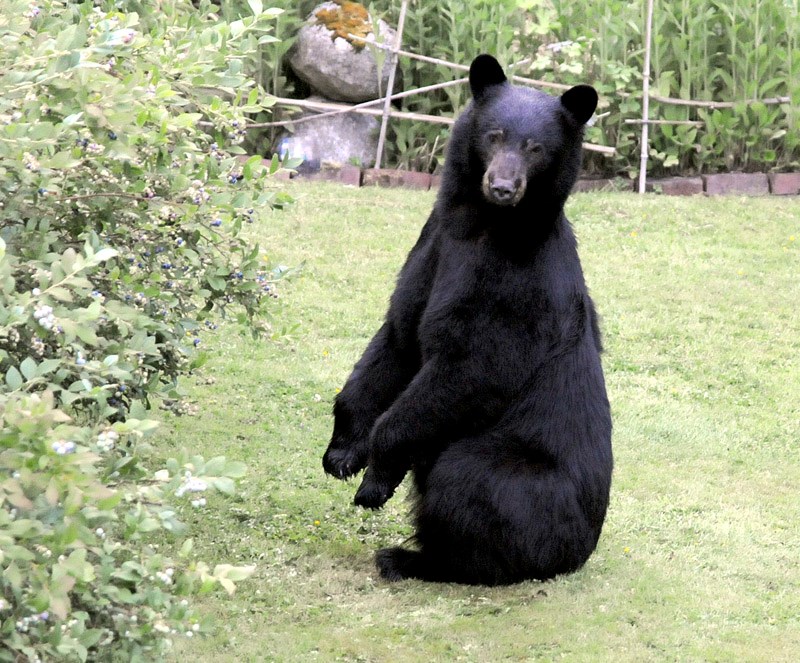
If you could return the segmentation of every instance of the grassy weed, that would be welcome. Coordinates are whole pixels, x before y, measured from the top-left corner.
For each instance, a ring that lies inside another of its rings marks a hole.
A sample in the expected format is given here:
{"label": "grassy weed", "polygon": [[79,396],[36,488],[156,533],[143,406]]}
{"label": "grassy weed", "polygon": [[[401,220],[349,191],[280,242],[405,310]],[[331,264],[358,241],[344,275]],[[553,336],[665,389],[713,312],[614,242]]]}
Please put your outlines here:
{"label": "grassy weed", "polygon": [[396,275],[433,202],[432,193],[293,184],[298,203],[288,211],[271,214],[254,227],[254,237],[288,264],[306,263],[302,275],[283,285],[276,318],[299,326],[276,341],[255,341],[223,327],[208,343],[215,346],[212,361],[188,388],[200,408],[199,416],[168,420],[161,439],[165,452],[184,445],[208,457],[220,453],[246,462],[251,469],[235,504],[213,496],[204,510],[187,509],[202,558],[259,565],[257,573],[232,599],[208,597],[205,607],[222,625],[209,639],[176,642],[175,661],[518,661],[563,659],[573,661],[793,661],[800,650],[800,450],[800,278],[800,211],[796,200],[777,199],[636,197],[628,194],[575,194],[567,207],[580,241],[584,270],[603,320],[606,348],[604,363],[614,416],[616,469],[610,510],[599,548],[581,572],[549,582],[490,589],[411,582],[389,585],[378,580],[371,562],[374,548],[401,542],[410,532],[400,496],[379,513],[367,513],[350,506],[356,485],[325,478],[319,463],[331,429],[330,402],[381,320]]}

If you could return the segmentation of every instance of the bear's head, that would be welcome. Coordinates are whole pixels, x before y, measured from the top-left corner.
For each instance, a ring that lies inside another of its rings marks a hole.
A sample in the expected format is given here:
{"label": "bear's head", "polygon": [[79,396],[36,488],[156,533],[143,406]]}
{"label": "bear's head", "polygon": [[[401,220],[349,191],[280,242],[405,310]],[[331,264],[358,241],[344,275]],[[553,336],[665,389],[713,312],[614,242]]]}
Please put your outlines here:
{"label": "bear's head", "polygon": [[583,128],[596,109],[599,96],[591,86],[578,84],[557,97],[510,84],[497,60],[489,55],[480,55],[472,63],[468,77],[474,101],[469,110],[469,171],[471,175],[481,174],[480,191],[486,202],[494,206],[509,207],[518,205],[527,195],[533,204],[545,204],[550,197],[563,204],[577,177],[580,166]]}

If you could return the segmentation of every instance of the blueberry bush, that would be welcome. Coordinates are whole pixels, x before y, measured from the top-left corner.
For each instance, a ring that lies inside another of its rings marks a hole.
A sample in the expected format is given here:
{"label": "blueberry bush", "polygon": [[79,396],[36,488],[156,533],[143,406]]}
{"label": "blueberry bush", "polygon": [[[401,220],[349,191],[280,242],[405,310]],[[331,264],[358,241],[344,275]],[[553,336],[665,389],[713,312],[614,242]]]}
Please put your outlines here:
{"label": "blueberry bush", "polygon": [[175,637],[194,637],[211,627],[198,619],[190,598],[219,586],[229,592],[254,569],[197,561],[178,515],[183,507],[204,509],[207,490],[230,495],[246,469],[240,462],[185,454],[153,468],[151,406],[165,402],[180,410],[177,378],[204,363],[203,339],[224,316],[258,333],[270,327],[270,305],[283,270],[267,262],[242,231],[262,212],[290,202],[269,180],[284,164],[246,157],[241,146],[249,116],[269,110],[269,97],[248,76],[242,63],[274,38],[269,31],[278,12],[251,0],[249,16],[226,22],[206,1],[163,0],[157,13],[136,1],[5,0],[0,7],[0,642],[0,661],[45,660],[158,660]]}

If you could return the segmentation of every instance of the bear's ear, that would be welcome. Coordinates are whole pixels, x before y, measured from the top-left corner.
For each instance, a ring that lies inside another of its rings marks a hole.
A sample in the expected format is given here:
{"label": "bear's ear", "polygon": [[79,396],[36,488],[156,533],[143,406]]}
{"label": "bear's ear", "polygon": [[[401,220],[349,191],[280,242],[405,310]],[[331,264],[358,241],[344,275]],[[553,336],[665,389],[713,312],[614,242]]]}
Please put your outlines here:
{"label": "bear's ear", "polygon": [[594,88],[588,85],[578,85],[566,91],[560,98],[562,106],[566,109],[579,125],[584,125],[592,116],[597,106],[598,100],[598,95]]}
{"label": "bear's ear", "polygon": [[483,54],[476,57],[471,64],[469,74],[469,81],[473,97],[477,101],[481,101],[486,95],[488,88],[505,83],[507,79],[499,63],[493,56],[487,54]]}

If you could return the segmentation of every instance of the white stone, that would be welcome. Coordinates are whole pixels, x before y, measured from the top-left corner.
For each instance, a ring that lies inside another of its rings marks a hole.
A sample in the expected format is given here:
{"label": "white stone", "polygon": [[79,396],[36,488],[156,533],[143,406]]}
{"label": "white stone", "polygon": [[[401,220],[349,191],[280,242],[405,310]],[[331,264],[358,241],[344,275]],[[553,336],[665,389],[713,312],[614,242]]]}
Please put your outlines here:
{"label": "white stone", "polygon": [[[374,162],[377,149],[377,135],[380,121],[372,116],[348,113],[323,117],[317,120],[305,121],[296,125],[295,133],[289,135],[293,146],[289,151],[291,155],[305,158],[311,171],[325,165],[339,166],[354,162],[363,167],[370,167]],[[307,113],[303,117],[312,116],[317,113]],[[310,99],[320,100],[319,96]]]}

